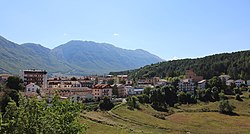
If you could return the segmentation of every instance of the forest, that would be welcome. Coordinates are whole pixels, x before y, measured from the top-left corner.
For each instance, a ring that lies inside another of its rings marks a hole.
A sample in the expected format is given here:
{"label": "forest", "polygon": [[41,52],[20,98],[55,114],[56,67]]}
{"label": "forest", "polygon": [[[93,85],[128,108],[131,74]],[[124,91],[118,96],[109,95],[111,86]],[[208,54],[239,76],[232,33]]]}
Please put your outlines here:
{"label": "forest", "polygon": [[246,80],[250,79],[250,52],[249,50],[247,51],[242,51],[230,53],[217,54],[201,58],[191,59],[184,59],[176,60],[161,62],[158,63],[145,66],[138,69],[118,72],[110,72],[111,75],[126,74],[128,74],[131,79],[145,78],[158,77],[162,78],[169,77],[173,77],[177,76],[184,75],[186,70],[189,69],[193,69],[196,74],[202,76],[206,79],[210,79],[214,76],[218,76],[222,74],[226,74],[230,75],[232,79],[242,79]]}

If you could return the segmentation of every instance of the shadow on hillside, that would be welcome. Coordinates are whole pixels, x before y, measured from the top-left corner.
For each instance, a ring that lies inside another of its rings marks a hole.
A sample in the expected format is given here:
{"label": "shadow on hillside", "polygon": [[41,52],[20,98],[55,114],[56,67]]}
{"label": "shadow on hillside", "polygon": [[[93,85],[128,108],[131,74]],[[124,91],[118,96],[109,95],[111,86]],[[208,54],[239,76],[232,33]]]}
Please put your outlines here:
{"label": "shadow on hillside", "polygon": [[222,114],[232,116],[240,116],[240,115],[234,112],[229,112],[231,113],[225,112],[220,113]]}

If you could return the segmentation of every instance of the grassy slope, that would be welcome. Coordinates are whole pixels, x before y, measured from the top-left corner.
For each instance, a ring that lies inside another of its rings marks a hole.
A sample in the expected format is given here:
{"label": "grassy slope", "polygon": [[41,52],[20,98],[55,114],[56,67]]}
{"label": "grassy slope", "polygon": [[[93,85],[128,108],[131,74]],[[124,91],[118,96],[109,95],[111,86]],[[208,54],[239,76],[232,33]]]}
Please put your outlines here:
{"label": "grassy slope", "polygon": [[[177,108],[172,110],[176,112],[168,117],[166,113],[156,111],[147,105],[141,105],[141,110],[136,110],[132,111],[127,109],[125,104],[115,109],[110,112],[89,112],[83,115],[89,119],[83,119],[83,123],[84,122],[89,126],[88,133],[152,133],[186,133],[188,132],[195,133],[250,133],[250,124],[248,123],[250,118],[250,99],[247,97],[249,93],[244,93],[244,98],[242,102],[234,100],[233,97],[229,101],[236,107],[235,112],[240,116],[230,116],[221,114],[217,112],[196,112],[201,109],[208,108],[211,110],[217,110],[218,102],[205,104],[206,103],[202,103],[193,105],[182,105]],[[161,117],[165,117],[165,120],[155,117],[160,115]],[[89,118],[96,120],[94,121],[90,121]]]}

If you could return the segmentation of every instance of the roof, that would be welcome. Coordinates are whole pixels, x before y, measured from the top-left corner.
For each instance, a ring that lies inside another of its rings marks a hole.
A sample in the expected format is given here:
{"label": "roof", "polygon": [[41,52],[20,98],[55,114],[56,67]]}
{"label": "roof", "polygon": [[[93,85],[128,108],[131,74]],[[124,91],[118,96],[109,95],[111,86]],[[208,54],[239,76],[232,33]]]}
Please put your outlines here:
{"label": "roof", "polygon": [[144,91],[144,89],[142,88],[138,88],[133,90],[136,92]]}
{"label": "roof", "polygon": [[117,75],[117,77],[123,77],[124,78],[129,76],[127,75]]}
{"label": "roof", "polygon": [[202,83],[206,82],[206,80],[202,80],[198,82],[198,84],[202,84]]}
{"label": "roof", "polygon": [[228,80],[225,82],[234,82],[234,80]]}
{"label": "roof", "polygon": [[97,89],[111,88],[111,86],[107,84],[98,84],[93,87]]}

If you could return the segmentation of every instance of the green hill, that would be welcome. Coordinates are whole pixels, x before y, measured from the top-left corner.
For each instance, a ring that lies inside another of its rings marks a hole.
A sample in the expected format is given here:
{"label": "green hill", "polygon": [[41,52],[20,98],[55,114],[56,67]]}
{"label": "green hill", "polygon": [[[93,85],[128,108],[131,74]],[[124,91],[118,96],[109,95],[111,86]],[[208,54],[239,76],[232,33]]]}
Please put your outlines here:
{"label": "green hill", "polygon": [[18,74],[20,70],[33,68],[46,70],[50,73],[60,73],[74,75],[79,75],[102,74],[107,73],[111,71],[119,71],[129,69],[134,69],[149,64],[158,62],[163,60],[158,57],[143,50],[128,50],[119,48],[114,46],[110,44],[102,43],[98,43],[87,41],[71,41],[65,44],[59,46],[51,50],[51,49],[46,48],[41,45],[32,43],[27,43],[20,45],[12,42],[0,36],[0,73],[9,73]]}
{"label": "green hill", "polygon": [[145,66],[141,68],[134,70],[125,71],[119,72],[112,72],[109,74],[129,74],[131,78],[152,77],[153,77],[157,76],[162,78],[183,75],[187,69],[192,69],[199,75],[204,76],[204,78],[208,79],[212,77],[213,76],[217,76],[223,74],[228,74],[234,79],[242,78],[243,79],[250,79],[250,52],[249,50],[247,51],[243,51],[231,53],[226,53],[213,55],[195,59],[185,59],[177,60],[162,62]]}

